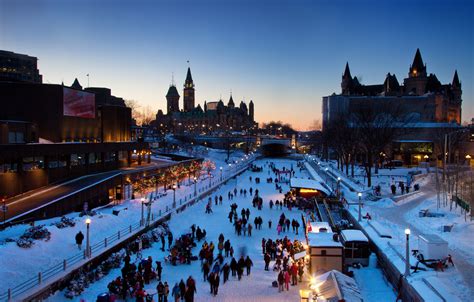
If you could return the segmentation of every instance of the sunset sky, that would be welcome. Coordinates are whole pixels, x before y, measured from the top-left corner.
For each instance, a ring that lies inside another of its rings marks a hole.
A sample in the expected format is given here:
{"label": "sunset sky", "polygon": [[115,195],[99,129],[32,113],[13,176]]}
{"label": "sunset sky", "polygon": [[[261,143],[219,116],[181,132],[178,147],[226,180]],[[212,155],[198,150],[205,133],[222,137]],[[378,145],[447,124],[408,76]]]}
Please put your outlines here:
{"label": "sunset sky", "polygon": [[321,97],[340,92],[340,82],[345,63],[349,61],[352,75],[358,76],[363,84],[383,83],[387,72],[395,73],[400,83],[406,77],[416,51],[419,47],[429,73],[435,73],[442,83],[451,82],[456,68],[463,88],[463,121],[470,120],[474,115],[474,50],[473,1],[274,1],[237,0],[233,1],[189,1],[35,0],[0,0],[0,49],[39,57],[39,68],[45,83],[64,83],[70,85],[77,76],[83,86],[87,86],[87,74],[90,74],[90,86],[110,87],[114,95],[136,100],[143,106],[150,106],[154,111],[166,108],[165,97],[173,73],[179,91],[181,95],[189,59],[196,88],[197,103],[218,100],[221,96],[226,103],[232,90],[234,102],[254,100],[257,121],[281,120],[290,123],[298,129],[306,129],[321,116]]}

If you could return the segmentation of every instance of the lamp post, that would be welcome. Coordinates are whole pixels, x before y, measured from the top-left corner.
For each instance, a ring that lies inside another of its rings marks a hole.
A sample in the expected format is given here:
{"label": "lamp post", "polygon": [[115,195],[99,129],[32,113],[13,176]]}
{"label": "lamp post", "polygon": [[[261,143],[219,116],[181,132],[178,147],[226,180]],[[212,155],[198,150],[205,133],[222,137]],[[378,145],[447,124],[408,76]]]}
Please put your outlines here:
{"label": "lamp post", "polygon": [[172,205],[174,209],[176,206],[176,184],[173,184],[172,188],[173,190],[173,205]]}
{"label": "lamp post", "polygon": [[194,177],[194,196],[197,196],[197,177]]}
{"label": "lamp post", "polygon": [[405,272],[405,277],[411,276],[410,275],[410,271],[409,250],[409,237],[411,232],[409,228],[407,228],[405,229],[406,239],[406,255]]}
{"label": "lamp post", "polygon": [[144,205],[145,199],[143,196],[141,199],[141,216],[140,225],[143,225],[144,221]]}
{"label": "lamp post", "polygon": [[87,231],[86,232],[86,257],[89,258],[91,257],[90,248],[90,229],[91,219],[89,218],[87,218],[85,222],[86,223],[86,227]]}
{"label": "lamp post", "polygon": [[326,184],[328,181],[328,170],[329,170],[326,166],[325,170],[326,174]]}
{"label": "lamp post", "polygon": [[221,165],[220,170],[220,181],[222,181],[223,177],[222,179],[223,168]]}
{"label": "lamp post", "polygon": [[339,176],[337,179],[337,195],[338,199],[340,195],[340,185],[341,179]]}
{"label": "lamp post", "polygon": [[361,200],[362,194],[360,191],[358,194],[358,201],[359,199],[358,208],[358,220],[360,223],[361,219]]}

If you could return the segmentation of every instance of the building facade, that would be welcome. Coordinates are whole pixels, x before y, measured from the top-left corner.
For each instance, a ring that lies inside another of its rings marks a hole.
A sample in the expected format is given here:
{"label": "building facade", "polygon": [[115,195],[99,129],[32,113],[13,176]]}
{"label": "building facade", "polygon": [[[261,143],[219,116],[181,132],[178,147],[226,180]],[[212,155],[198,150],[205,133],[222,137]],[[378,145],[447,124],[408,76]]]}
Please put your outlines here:
{"label": "building facade", "polygon": [[237,131],[248,130],[257,126],[254,120],[254,104],[251,100],[248,105],[242,100],[238,106],[236,106],[231,94],[227,105],[221,100],[213,102],[209,102],[205,101],[203,107],[199,104],[195,107],[195,85],[193,81],[190,68],[188,68],[183,90],[183,109],[180,111],[179,104],[180,96],[176,87],[172,82],[166,95],[167,105],[167,111],[165,115],[162,110],[158,111],[154,124],[158,131],[165,132],[194,132],[199,133],[213,131],[223,131],[232,130]]}
{"label": "building facade", "polygon": [[[367,108],[377,113],[387,113],[389,108],[397,113],[400,124],[392,126],[397,128],[397,137],[391,147],[391,158],[402,160],[408,164],[415,164],[427,156],[431,158],[438,155],[434,145],[444,133],[458,130],[461,126],[462,87],[456,70],[451,83],[442,84],[433,73],[428,74],[419,49],[418,48],[408,72],[408,77],[400,84],[395,74],[388,73],[382,84],[368,85],[361,84],[357,78],[352,76],[347,62],[341,81],[341,93],[323,97],[322,104],[323,132],[332,124],[342,117],[350,118],[352,113],[361,108]],[[352,126],[357,127],[356,123]]]}
{"label": "building facade", "polygon": [[30,82],[31,83],[42,83],[42,75],[40,75],[37,65],[37,58],[30,56],[7,51],[0,50],[0,81]]}

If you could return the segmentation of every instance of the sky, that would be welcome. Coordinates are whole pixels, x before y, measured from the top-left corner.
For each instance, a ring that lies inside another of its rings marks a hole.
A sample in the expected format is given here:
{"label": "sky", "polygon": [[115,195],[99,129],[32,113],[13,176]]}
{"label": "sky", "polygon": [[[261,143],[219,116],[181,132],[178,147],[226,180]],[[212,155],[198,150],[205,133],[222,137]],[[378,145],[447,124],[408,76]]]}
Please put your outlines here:
{"label": "sky", "polygon": [[226,103],[231,91],[235,102],[254,100],[256,120],[261,123],[273,120],[286,122],[301,130],[310,129],[316,120],[321,120],[321,101],[323,96],[340,92],[341,75],[348,60],[352,75],[358,77],[362,84],[382,84],[388,72],[395,73],[401,83],[406,76],[417,48],[420,48],[428,73],[435,73],[442,83],[450,83],[457,68],[463,91],[463,121],[470,121],[474,116],[474,1],[464,0],[343,1],[220,0],[128,1],[118,0],[0,0],[0,49],[31,55],[39,58],[38,64],[45,83],[64,83],[70,86],[76,77],[86,87],[89,73],[90,87],[109,87],[116,96],[138,101],[143,107],[150,106],[154,111],[166,109],[166,94],[173,75],[181,96],[189,60],[196,89],[196,105],[222,98]]}

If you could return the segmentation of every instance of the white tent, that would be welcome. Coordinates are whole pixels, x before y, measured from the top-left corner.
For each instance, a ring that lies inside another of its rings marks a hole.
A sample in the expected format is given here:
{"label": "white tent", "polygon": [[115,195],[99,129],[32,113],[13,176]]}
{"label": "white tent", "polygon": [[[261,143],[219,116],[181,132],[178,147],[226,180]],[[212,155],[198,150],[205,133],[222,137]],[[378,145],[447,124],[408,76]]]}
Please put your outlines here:
{"label": "white tent", "polygon": [[311,281],[311,289],[315,291],[317,295],[318,299],[317,301],[322,301],[335,302],[343,300],[347,302],[362,302],[363,300],[362,296],[356,282],[353,278],[347,276],[337,270],[333,270],[318,276]]}

